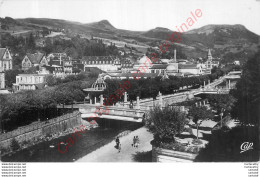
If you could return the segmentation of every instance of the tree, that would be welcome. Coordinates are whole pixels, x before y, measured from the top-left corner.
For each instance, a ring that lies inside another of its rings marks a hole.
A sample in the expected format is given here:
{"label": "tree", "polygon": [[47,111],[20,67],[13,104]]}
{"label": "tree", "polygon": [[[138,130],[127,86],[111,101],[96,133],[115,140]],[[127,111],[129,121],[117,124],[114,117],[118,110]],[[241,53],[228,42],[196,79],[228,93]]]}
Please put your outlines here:
{"label": "tree", "polygon": [[250,58],[244,66],[243,69],[241,79],[237,82],[235,90],[230,93],[237,99],[237,101],[233,110],[232,113],[233,116],[238,118],[242,123],[247,124],[253,124],[257,126],[259,123],[260,93],[260,52],[258,52],[254,57]]}
{"label": "tree", "polygon": [[33,49],[31,50],[35,49],[36,46],[35,39],[32,33],[31,32],[28,40],[28,45],[29,49]]}
{"label": "tree", "polygon": [[180,111],[180,109],[172,107],[166,107],[162,109],[158,107],[153,108],[155,109],[151,109],[147,116],[145,118],[145,123],[147,128],[148,126],[149,131],[152,132],[154,136],[154,140],[158,142],[173,142],[175,141],[174,136],[181,133],[184,131],[184,126],[187,122],[185,113]]}
{"label": "tree", "polygon": [[200,107],[192,106],[189,110],[189,115],[193,118],[193,122],[196,124],[197,128],[197,140],[198,138],[198,132],[199,126],[202,122],[204,120],[208,119],[212,119],[214,116],[211,110],[208,110],[206,106]]}
{"label": "tree", "polygon": [[53,86],[57,84],[57,82],[56,78],[52,75],[48,75],[46,78],[46,84],[49,86]]}
{"label": "tree", "polygon": [[18,142],[14,137],[11,141],[10,148],[11,146],[12,151],[15,151],[19,149],[20,147],[19,143]]}
{"label": "tree", "polygon": [[9,106],[7,104],[7,99],[5,95],[1,95],[0,93],[0,132],[2,133],[4,130],[4,125],[3,127],[4,121],[4,116],[3,116],[8,110]]}
{"label": "tree", "polygon": [[12,69],[14,70],[9,70],[5,71],[5,75],[6,85],[7,87],[12,88],[13,83],[17,82],[16,81],[16,77],[17,75],[22,73],[23,71],[16,69]]}
{"label": "tree", "polygon": [[229,95],[224,94],[226,95],[220,94],[213,94],[215,95],[211,95],[207,96],[209,103],[214,110],[216,110],[218,114],[223,113],[229,113],[232,109],[236,101],[236,100],[233,96],[228,94]]}

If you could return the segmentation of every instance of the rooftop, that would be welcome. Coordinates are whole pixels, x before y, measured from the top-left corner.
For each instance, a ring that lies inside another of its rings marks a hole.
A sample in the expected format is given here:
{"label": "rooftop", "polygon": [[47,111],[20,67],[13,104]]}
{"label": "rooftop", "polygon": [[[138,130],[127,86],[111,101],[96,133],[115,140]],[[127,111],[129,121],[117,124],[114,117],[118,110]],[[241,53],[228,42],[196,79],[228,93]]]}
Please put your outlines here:
{"label": "rooftop", "polygon": [[186,65],[182,64],[179,64],[179,69],[197,69],[197,67],[198,69],[197,64],[184,64]]}
{"label": "rooftop", "polygon": [[153,69],[166,69],[168,65],[166,64],[155,64],[150,68]]}
{"label": "rooftop", "polygon": [[38,53],[32,54],[28,53],[26,54],[30,61],[34,64],[39,64],[41,60],[44,56],[44,54],[42,53]]}
{"label": "rooftop", "polygon": [[81,60],[82,61],[111,61],[116,59],[116,57],[112,56],[83,56]]}
{"label": "rooftop", "polygon": [[2,59],[4,54],[6,50],[6,48],[0,48],[0,59]]}

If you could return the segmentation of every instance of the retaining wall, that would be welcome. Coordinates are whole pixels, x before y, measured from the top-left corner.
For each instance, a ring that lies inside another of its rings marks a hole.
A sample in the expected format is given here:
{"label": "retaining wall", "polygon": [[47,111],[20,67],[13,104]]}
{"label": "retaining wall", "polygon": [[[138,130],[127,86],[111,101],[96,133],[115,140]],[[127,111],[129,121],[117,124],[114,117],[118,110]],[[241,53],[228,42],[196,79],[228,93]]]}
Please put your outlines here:
{"label": "retaining wall", "polygon": [[41,138],[47,136],[53,135],[54,134],[61,133],[66,130],[70,128],[73,128],[82,125],[81,116],[80,112],[79,111],[75,111],[75,112],[60,116],[51,120],[43,122],[37,122],[30,125],[21,127],[13,131],[3,134],[1,134],[0,139],[0,148],[5,148],[9,147],[13,138],[19,143],[28,142],[28,143],[36,141]]}
{"label": "retaining wall", "polygon": [[194,162],[195,157],[196,159],[197,154],[195,154],[184,152],[177,151],[165,149],[164,148],[154,147],[153,145],[152,150],[152,161],[155,162],[183,162],[187,163],[190,162]]}

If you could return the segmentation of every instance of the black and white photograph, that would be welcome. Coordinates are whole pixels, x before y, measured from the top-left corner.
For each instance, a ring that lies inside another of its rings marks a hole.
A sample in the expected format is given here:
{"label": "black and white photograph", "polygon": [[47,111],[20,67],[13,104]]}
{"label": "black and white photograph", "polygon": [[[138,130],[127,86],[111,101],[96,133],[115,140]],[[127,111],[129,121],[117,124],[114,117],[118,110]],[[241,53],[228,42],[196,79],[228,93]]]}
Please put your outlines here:
{"label": "black and white photograph", "polygon": [[[144,165],[150,167],[150,173],[162,163],[175,170],[180,165],[191,164],[182,172],[195,176],[204,175],[223,176],[223,171],[213,165],[225,163],[225,169],[235,164],[244,172],[235,176],[257,177],[260,154],[260,129],[259,125],[260,109],[260,0],[84,0],[0,0],[0,148],[1,176],[6,177],[29,177],[30,165],[36,165],[38,173],[47,176],[59,174],[71,165],[71,170],[75,170],[79,164],[81,169],[91,164],[112,165],[110,170],[106,175],[121,176],[127,173],[140,176]],[[202,166],[211,164],[209,172],[191,170],[198,164],[200,169],[207,168]],[[48,171],[46,165],[51,165],[56,171]],[[62,168],[58,165],[68,165]]]}

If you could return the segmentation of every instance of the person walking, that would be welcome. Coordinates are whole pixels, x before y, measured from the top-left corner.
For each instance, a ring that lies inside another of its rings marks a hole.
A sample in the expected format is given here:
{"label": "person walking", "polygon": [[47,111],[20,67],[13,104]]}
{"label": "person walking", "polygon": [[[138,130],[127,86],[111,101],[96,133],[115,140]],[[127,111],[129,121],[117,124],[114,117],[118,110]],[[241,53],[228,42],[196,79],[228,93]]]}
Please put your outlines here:
{"label": "person walking", "polygon": [[136,136],[136,145],[137,149],[140,144],[140,140],[138,136]]}
{"label": "person walking", "polygon": [[118,147],[118,153],[120,153],[121,149],[121,144],[119,142]]}
{"label": "person walking", "polygon": [[134,135],[133,142],[132,146],[135,147],[136,143],[136,137]]}
{"label": "person walking", "polygon": [[131,99],[130,103],[129,107],[131,108],[129,109],[133,109],[133,103]]}
{"label": "person walking", "polygon": [[116,139],[116,148],[119,149],[119,147],[120,141],[118,136]]}

